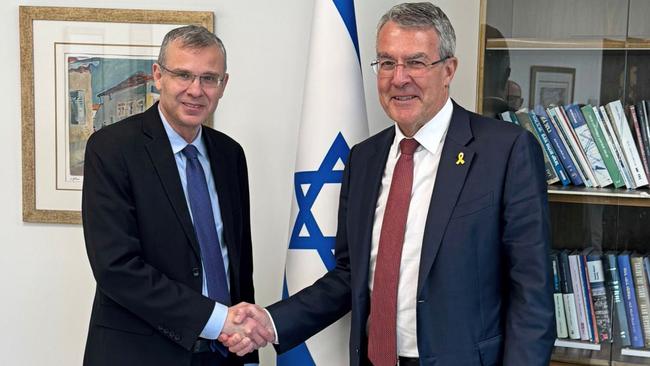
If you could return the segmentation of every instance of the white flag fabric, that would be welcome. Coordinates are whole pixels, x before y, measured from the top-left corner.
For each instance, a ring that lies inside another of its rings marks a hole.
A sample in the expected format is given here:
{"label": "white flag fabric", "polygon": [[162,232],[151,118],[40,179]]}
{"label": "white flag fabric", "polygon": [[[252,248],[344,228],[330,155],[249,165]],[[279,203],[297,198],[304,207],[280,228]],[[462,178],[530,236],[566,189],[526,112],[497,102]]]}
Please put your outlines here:
{"label": "white flag fabric", "polygon": [[[344,165],[351,147],[368,136],[368,129],[355,19],[353,0],[315,0],[310,46],[294,179],[294,199],[292,203],[292,226],[286,264],[283,299],[309,285],[335,267],[334,249],[337,220],[338,198]],[[349,314],[292,350],[278,356],[278,366],[348,366]]]}

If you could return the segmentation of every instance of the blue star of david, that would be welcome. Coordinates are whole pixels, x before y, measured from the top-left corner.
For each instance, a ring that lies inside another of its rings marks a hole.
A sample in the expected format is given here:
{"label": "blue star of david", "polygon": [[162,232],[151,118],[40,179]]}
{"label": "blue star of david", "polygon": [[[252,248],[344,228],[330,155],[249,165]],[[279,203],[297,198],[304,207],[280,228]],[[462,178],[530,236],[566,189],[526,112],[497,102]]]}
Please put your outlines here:
{"label": "blue star of david", "polygon": [[[288,249],[307,249],[316,250],[327,269],[332,270],[335,266],[335,259],[332,251],[335,245],[335,236],[324,236],[317,223],[311,210],[324,184],[338,184],[342,182],[343,170],[333,170],[338,160],[345,162],[350,151],[349,147],[341,133],[339,132],[320,165],[317,171],[296,172],[294,176],[294,188],[299,210],[292,232]],[[308,237],[300,237],[300,231],[304,224],[309,233]],[[301,185],[309,184],[308,190],[304,194]]]}

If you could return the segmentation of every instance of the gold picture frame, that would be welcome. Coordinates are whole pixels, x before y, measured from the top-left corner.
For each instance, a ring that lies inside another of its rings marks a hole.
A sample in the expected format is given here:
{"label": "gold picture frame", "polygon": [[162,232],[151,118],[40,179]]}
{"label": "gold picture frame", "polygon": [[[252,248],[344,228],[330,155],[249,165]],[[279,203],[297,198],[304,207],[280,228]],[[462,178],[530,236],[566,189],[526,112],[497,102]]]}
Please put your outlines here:
{"label": "gold picture frame", "polygon": [[[85,137],[95,129],[96,117],[103,104],[92,102],[97,96],[115,88],[108,88],[100,93],[90,86],[88,90],[71,90],[68,86],[83,83],[88,86],[93,76],[70,77],[72,64],[79,70],[91,70],[105,60],[119,60],[114,54],[139,61],[141,57],[153,63],[164,34],[176,27],[190,24],[201,25],[214,32],[214,13],[209,11],[178,11],[155,10],[19,6],[21,74],[22,149],[23,199],[23,222],[81,224],[81,182],[72,172],[67,181],[59,171],[78,165],[80,157],[82,166],[85,141],[77,136],[73,142],[71,125],[83,121]],[[136,75],[125,75],[123,82],[131,81]],[[117,74],[119,68],[113,67],[113,74]],[[78,109],[75,101],[84,107]],[[150,79],[139,74],[140,79]],[[103,69],[102,75],[108,74]]]}

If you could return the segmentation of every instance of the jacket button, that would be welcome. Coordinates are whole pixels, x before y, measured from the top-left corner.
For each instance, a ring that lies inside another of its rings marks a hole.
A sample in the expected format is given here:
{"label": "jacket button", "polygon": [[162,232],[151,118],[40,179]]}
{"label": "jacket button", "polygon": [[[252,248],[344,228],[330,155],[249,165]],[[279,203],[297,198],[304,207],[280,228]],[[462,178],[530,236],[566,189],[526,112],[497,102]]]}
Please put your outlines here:
{"label": "jacket button", "polygon": [[179,335],[175,335],[174,338],[175,342],[176,340],[177,342],[181,340],[181,337]]}
{"label": "jacket button", "polygon": [[196,267],[192,269],[192,273],[193,277],[199,277],[200,272],[198,267],[197,269]]}

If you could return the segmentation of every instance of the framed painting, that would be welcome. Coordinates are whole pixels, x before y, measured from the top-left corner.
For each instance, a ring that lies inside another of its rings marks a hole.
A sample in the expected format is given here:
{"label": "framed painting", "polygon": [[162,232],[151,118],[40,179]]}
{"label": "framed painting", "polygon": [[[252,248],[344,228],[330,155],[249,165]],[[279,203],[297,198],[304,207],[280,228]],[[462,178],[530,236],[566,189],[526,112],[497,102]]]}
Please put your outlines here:
{"label": "framed painting", "polygon": [[553,105],[557,106],[569,104],[573,102],[574,96],[575,68],[540,66],[531,66],[529,109],[539,105],[546,107]]}
{"label": "framed painting", "polygon": [[22,143],[23,177],[23,221],[32,222],[81,224],[81,195],[84,155],[87,138],[95,131],[129,116],[144,111],[159,98],[150,69],[157,58],[160,45],[165,34],[171,29],[188,24],[202,25],[213,32],[214,26],[213,12],[49,7],[20,6],[20,22]]}

